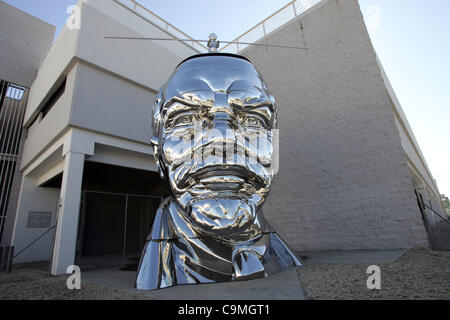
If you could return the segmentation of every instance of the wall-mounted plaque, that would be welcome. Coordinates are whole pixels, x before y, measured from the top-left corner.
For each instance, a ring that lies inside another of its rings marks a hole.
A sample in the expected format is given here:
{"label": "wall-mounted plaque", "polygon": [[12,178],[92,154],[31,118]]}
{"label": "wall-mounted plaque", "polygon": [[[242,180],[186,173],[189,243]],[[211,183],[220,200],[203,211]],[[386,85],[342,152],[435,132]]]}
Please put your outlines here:
{"label": "wall-mounted plaque", "polygon": [[52,212],[29,212],[28,217],[27,224],[27,228],[35,229],[39,229],[50,228],[52,219]]}

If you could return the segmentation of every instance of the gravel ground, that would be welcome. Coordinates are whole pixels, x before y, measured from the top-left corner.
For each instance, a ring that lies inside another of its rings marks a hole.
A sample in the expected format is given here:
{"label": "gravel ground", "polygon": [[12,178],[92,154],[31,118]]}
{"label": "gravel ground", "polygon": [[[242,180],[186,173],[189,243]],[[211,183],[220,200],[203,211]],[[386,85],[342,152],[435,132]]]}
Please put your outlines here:
{"label": "gravel ground", "polygon": [[[440,299],[450,300],[450,252],[442,252],[426,250],[413,250],[407,252],[394,263],[378,264],[381,269],[381,290],[368,290],[366,286],[368,275],[366,271],[369,264],[350,264],[346,263],[332,264],[314,264],[304,266],[300,271],[300,279],[307,299]],[[97,285],[82,283],[82,290],[68,290],[66,286],[66,277],[48,277],[45,272],[29,269],[19,269],[10,274],[0,273],[0,300],[21,300],[25,299],[40,300],[142,300],[151,298],[125,291],[106,288]]]}
{"label": "gravel ground", "polygon": [[422,299],[426,300],[433,299],[439,299],[450,300],[450,252],[423,250],[410,250],[393,263],[376,264],[381,268],[381,290],[368,290],[366,284],[367,278],[371,275],[366,273],[367,267],[371,264],[349,264],[345,263],[335,264],[315,264],[304,266],[300,272],[300,279],[306,298],[316,300],[347,300],[392,299],[411,300]]}
{"label": "gravel ground", "polygon": [[111,289],[96,285],[90,284],[82,283],[81,290],[68,290],[66,284],[67,276],[63,277],[48,277],[46,272],[29,269],[21,269],[8,274],[4,272],[0,273],[0,300],[147,300],[150,298],[140,295],[136,295],[126,291]]}

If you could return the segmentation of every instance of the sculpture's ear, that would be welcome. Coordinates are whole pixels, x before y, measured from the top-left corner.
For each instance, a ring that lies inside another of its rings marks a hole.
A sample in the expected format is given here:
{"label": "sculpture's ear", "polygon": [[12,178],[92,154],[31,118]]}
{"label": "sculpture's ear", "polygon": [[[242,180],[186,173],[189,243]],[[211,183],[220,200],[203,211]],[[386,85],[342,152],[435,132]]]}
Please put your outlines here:
{"label": "sculpture's ear", "polygon": [[163,164],[161,161],[159,144],[159,140],[158,137],[154,136],[153,135],[150,139],[150,143],[152,144],[154,151],[154,155],[155,161],[161,177],[163,179],[165,179],[165,176],[163,168]]}
{"label": "sculpture's ear", "polygon": [[158,137],[154,136],[153,136],[150,138],[150,142],[154,148],[157,148],[159,143]]}

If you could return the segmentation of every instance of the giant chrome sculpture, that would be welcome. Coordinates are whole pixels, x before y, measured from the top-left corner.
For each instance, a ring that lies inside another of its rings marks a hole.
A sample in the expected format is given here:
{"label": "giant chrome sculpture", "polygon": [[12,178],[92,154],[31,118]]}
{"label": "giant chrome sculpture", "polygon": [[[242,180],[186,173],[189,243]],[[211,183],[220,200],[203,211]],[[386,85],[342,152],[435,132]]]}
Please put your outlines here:
{"label": "giant chrome sculpture", "polygon": [[183,284],[220,282],[261,278],[300,263],[293,253],[266,221],[261,209],[271,186],[274,170],[272,165],[274,129],[278,126],[274,101],[259,73],[248,60],[240,56],[214,53],[193,56],[181,63],[159,93],[154,105],[153,120],[155,157],[162,175],[169,180],[173,196],[164,200],[159,208],[140,262],[136,285],[139,290],[150,290]]}

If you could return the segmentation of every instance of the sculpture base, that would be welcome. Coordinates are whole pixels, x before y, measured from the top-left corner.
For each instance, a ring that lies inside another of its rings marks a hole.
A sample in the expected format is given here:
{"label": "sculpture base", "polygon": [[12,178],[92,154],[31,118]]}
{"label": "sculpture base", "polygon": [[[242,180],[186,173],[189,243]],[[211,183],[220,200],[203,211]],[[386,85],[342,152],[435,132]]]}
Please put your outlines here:
{"label": "sculpture base", "polygon": [[291,267],[266,278],[246,281],[234,281],[230,282],[192,285],[183,285],[157,290],[146,291],[136,290],[133,286],[135,279],[135,272],[125,272],[117,268],[94,270],[83,273],[83,282],[95,284],[108,288],[120,290],[158,300],[267,300],[304,300],[304,294],[299,279],[299,275],[301,268]]}
{"label": "sculpture base", "polygon": [[145,295],[156,299],[169,300],[304,300],[305,298],[299,279],[299,267],[292,267],[265,278],[246,281],[237,281],[218,283],[191,285],[181,285],[159,290],[147,291],[139,291]]}

